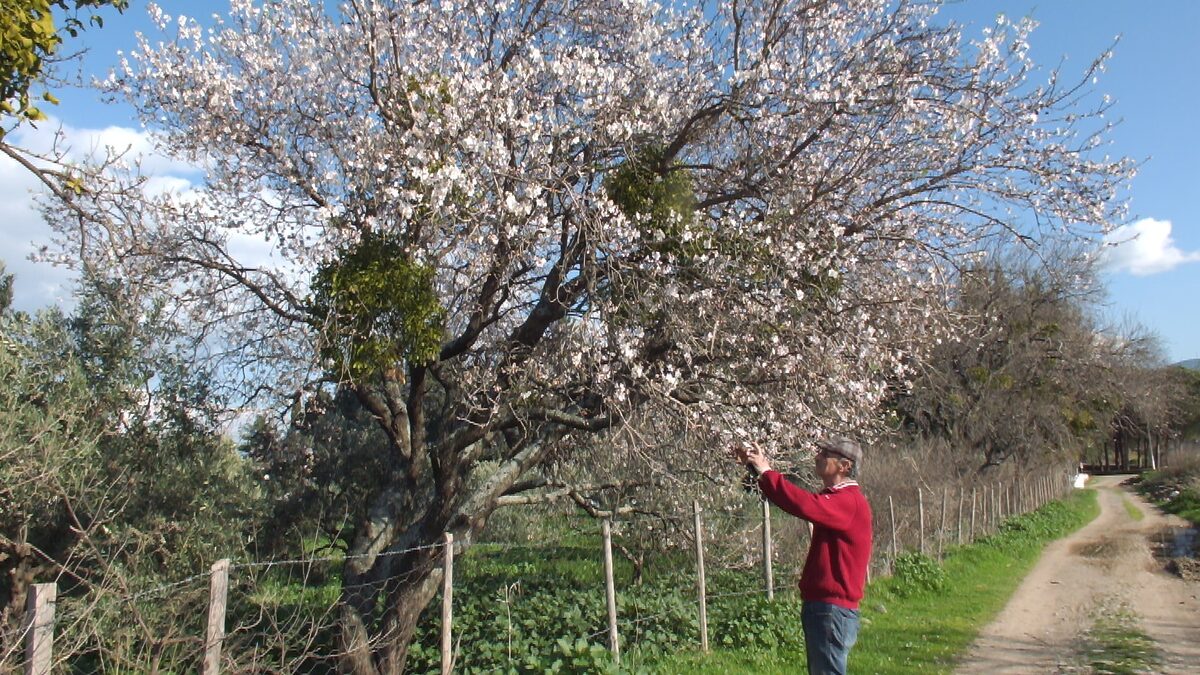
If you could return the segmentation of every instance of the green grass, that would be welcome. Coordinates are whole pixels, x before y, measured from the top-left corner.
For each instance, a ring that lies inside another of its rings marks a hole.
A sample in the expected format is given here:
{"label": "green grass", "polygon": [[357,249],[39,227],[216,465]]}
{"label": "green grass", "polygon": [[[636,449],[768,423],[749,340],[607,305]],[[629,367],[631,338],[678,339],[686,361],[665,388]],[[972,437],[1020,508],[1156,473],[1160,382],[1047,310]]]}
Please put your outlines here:
{"label": "green grass", "polygon": [[1133,521],[1141,521],[1145,517],[1143,512],[1130,500],[1127,498],[1123,498],[1123,505],[1126,512]]}
{"label": "green grass", "polygon": [[1161,506],[1166,511],[1178,515],[1197,525],[1200,525],[1200,491],[1192,489],[1184,490],[1178,495]]}
{"label": "green grass", "polygon": [[[1054,502],[1033,513],[1013,518],[1001,532],[972,545],[948,550],[938,590],[914,589],[912,581],[896,577],[879,580],[869,586],[862,605],[862,627],[859,640],[851,653],[850,670],[857,673],[919,674],[949,672],[981,630],[1001,609],[1039,557],[1046,544],[1081,527],[1100,513],[1094,490],[1076,491],[1063,502]],[[695,675],[706,673],[759,673],[804,672],[803,651],[730,650],[718,649],[705,656],[693,651],[665,659],[654,667],[655,672]]]}
{"label": "green grass", "polygon": [[1154,641],[1140,628],[1137,616],[1127,607],[1123,606],[1105,607],[1098,611],[1093,625],[1083,637],[1080,659],[1094,673],[1101,674],[1124,675],[1151,672],[1161,663],[1161,655]]}
{"label": "green grass", "polygon": [[[1149,472],[1142,475],[1138,485],[1139,490],[1166,512],[1178,515],[1196,525],[1200,525],[1200,464],[1185,464],[1179,467]],[[1178,491],[1173,498],[1162,501],[1162,495]]]}

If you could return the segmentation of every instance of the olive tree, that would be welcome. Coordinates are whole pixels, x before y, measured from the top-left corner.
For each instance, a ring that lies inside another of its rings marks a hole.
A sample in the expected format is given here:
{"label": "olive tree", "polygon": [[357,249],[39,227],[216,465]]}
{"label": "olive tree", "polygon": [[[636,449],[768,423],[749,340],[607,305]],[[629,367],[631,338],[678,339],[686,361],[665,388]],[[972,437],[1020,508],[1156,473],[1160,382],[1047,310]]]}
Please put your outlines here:
{"label": "olive tree", "polygon": [[958,270],[951,306],[959,318],[957,332],[935,346],[908,389],[897,394],[893,406],[904,428],[921,438],[943,440],[976,469],[985,471],[1008,462],[1070,464],[1107,439],[1110,421],[1124,390],[1113,369],[1129,347],[1096,320],[1102,295],[1094,267],[1095,258],[1084,252],[1044,249],[1032,254],[1023,248],[995,253]]}
{"label": "olive tree", "polygon": [[681,453],[669,465],[707,467],[721,460],[723,438],[754,437],[772,448],[818,432],[869,430],[888,383],[904,377],[932,338],[949,327],[943,301],[946,262],[1000,237],[1036,244],[1043,235],[1091,236],[1119,216],[1111,197],[1131,168],[1102,154],[1104,101],[1087,96],[1098,62],[1069,80],[1053,71],[1036,78],[1026,50],[1032,23],[1000,20],[974,42],[937,23],[930,4],[873,0],[660,3],[649,0],[519,0],[479,3],[350,0],[335,7],[298,0],[238,1],[212,27],[152,10],[167,35],[147,38],[108,84],[136,107],[163,152],[204,168],[204,180],[181,194],[137,193],[135,172],[113,164],[85,174],[81,191],[51,213],[70,253],[148,293],[160,294],[187,319],[198,356],[212,361],[227,392],[260,401],[293,401],[336,386],[354,393],[384,433],[376,450],[382,474],[355,528],[345,567],[340,620],[344,667],[353,672],[399,672],[419,614],[438,589],[441,533],[469,546],[496,507],[550,461],[569,462],[574,439],[621,432],[634,417],[707,439],[688,446],[621,444],[654,453]]}

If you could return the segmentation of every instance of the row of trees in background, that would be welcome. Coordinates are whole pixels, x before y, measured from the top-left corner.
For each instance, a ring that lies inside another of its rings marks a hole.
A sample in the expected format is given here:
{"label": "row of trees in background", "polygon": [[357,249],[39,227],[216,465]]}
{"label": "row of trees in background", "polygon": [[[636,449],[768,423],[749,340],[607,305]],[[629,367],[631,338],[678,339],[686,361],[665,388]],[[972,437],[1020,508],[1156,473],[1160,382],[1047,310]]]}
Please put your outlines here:
{"label": "row of trees in background", "polygon": [[90,286],[79,294],[80,304],[70,316],[51,308],[32,316],[0,306],[0,538],[0,632],[6,667],[19,655],[26,588],[32,583],[56,581],[63,597],[82,599],[91,609],[86,617],[59,614],[59,626],[73,626],[61,648],[83,672],[105,672],[112,669],[145,670],[171,636],[154,609],[112,602],[136,589],[195,573],[197,562],[231,551],[251,552],[257,515],[269,508],[250,472],[254,468],[219,431],[213,412],[219,405],[205,386],[207,375],[164,347],[173,326],[161,314],[124,303],[118,288]]}
{"label": "row of trees in background", "polygon": [[1058,257],[1054,265],[1030,264],[1029,258],[1011,257],[963,269],[952,300],[965,319],[958,334],[933,346],[931,357],[906,391],[899,391],[890,403],[899,427],[918,439],[936,440],[968,452],[983,471],[1010,461],[1028,463],[1055,453],[1061,457],[1076,457],[1081,463],[1111,469],[1156,468],[1165,449],[1195,434],[1200,408],[1200,378],[1195,370],[1162,366],[1163,358],[1155,337],[1136,326],[1107,328],[1098,323],[1102,290],[1096,287],[1089,268]]}
{"label": "row of trees in background", "polygon": [[[16,580],[53,572],[73,580],[62,593],[95,594],[139,576],[165,579],[222,556],[311,555],[313,545],[344,550],[339,635],[347,673],[399,672],[422,610],[438,590],[442,533],[469,547],[503,508],[564,500],[593,515],[656,512],[731,498],[724,446],[751,438],[782,455],[828,432],[952,448],[978,471],[1120,447],[1139,435],[1163,439],[1195,412],[1175,387],[1163,387],[1147,341],[1102,331],[1093,321],[1095,239],[1123,217],[1115,195],[1133,166],[1103,155],[1105,102],[1087,89],[1101,65],[1033,80],[1027,45],[1033,24],[1002,19],[976,43],[936,21],[932,4],[873,0],[674,5],[641,2],[524,0],[501,5],[354,1],[321,10],[306,0],[237,4],[212,27],[154,10],[164,39],[147,39],[106,86],[137,109],[162,153],[204,169],[204,182],[165,195],[121,153],[80,161],[61,149],[41,157],[4,145],[52,190],[44,213],[62,239],[58,259],[82,271],[84,290],[77,315],[4,316],[13,423],[2,451],[22,461],[4,464],[6,607],[21,602]],[[133,617],[127,632],[90,631],[87,657],[130,667],[165,652],[152,617]],[[216,422],[248,409],[275,411],[251,423],[235,447]],[[671,531],[644,545],[671,544]]]}

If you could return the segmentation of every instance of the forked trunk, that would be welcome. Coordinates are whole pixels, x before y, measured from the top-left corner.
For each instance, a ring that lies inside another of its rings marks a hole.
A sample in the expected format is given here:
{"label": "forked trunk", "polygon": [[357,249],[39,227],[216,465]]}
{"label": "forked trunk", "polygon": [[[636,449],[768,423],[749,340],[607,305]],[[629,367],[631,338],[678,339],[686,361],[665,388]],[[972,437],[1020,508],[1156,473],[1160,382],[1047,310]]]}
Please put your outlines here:
{"label": "forked trunk", "polygon": [[[341,671],[352,675],[398,675],[404,671],[407,655],[422,612],[436,594],[442,578],[441,551],[435,548],[420,550],[396,556],[395,564],[386,564],[386,558],[379,558],[373,567],[363,573],[355,572],[347,565],[340,610]],[[380,620],[375,608],[378,601],[386,604]]]}

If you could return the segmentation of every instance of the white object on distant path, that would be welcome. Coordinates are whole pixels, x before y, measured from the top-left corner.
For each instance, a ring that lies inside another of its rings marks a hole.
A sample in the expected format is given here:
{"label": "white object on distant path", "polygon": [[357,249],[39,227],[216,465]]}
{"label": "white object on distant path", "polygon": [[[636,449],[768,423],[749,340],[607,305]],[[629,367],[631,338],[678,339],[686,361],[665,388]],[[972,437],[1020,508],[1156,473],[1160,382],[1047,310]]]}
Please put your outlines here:
{"label": "white object on distant path", "polygon": [[1073,482],[1074,488],[1081,489],[1085,487],[1087,480],[1091,477],[1087,474],[1083,473],[1079,473],[1074,476]]}

